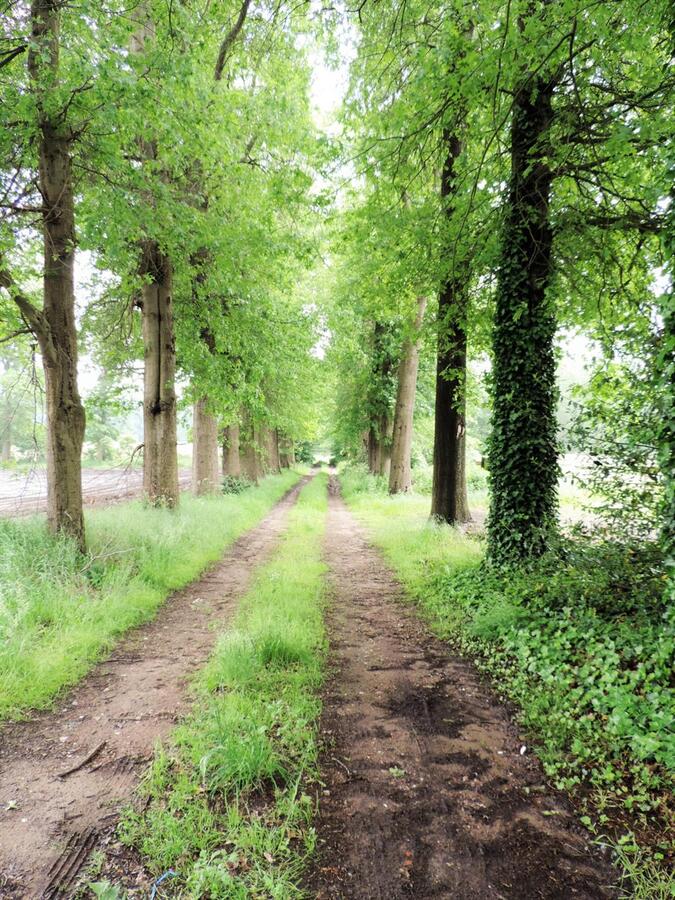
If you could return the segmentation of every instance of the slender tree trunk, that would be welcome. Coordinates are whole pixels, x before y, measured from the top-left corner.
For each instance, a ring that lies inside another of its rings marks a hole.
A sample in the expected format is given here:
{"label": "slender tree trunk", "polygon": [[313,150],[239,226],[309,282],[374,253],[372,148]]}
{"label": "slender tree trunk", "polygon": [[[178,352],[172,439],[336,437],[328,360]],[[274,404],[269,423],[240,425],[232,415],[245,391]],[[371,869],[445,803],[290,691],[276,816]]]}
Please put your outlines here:
{"label": "slender tree trunk", "polygon": [[223,474],[235,477],[239,477],[242,473],[240,454],[240,429],[238,424],[225,427],[223,435]]}
{"label": "slender tree trunk", "polygon": [[4,425],[1,436],[0,453],[0,463],[9,463],[12,457],[11,451],[12,427],[12,410],[8,399],[5,405],[5,410]]}
{"label": "slender tree trunk", "polygon": [[146,242],[143,247],[141,273],[145,278],[141,303],[144,357],[144,493],[149,503],[174,507],[178,502],[177,427],[175,381],[175,345],[172,303],[172,273],[170,260],[164,256],[154,242]]}
{"label": "slender tree trunk", "polygon": [[42,327],[37,335],[43,357],[47,419],[48,522],[53,531],[62,531],[74,537],[82,550],[85,544],[81,481],[81,456],[85,427],[85,414],[79,393],[77,379],[77,337],[75,317],[74,272],[75,225],[71,154],[72,135],[59,110],[55,118],[42,88],[46,73],[54,80],[58,77],[59,53],[60,0],[32,0],[31,15],[33,47],[30,52],[28,64],[37,102],[39,123],[38,149],[39,161],[39,183],[43,207],[44,261]]}
{"label": "slender tree trunk", "polygon": [[391,457],[391,445],[393,430],[389,395],[394,364],[386,341],[387,333],[386,325],[381,322],[375,322],[373,336],[373,347],[374,359],[372,373],[371,420],[367,440],[367,452],[369,471],[375,475],[389,477]]}
{"label": "slender tree trunk", "polygon": [[193,453],[192,476],[192,491],[197,496],[217,492],[220,488],[220,482],[218,452],[218,426],[216,418],[209,412],[207,398],[203,397],[194,404],[193,421]]}
{"label": "slender tree trunk", "polygon": [[425,313],[427,300],[425,296],[419,296],[417,306],[417,312],[414,324],[414,334],[405,340],[398,370],[397,395],[394,414],[391,456],[391,467],[389,479],[389,494],[410,492],[412,486],[411,467],[411,453],[413,430],[413,419],[417,382],[420,342],[419,334]]}
{"label": "slender tree trunk", "polygon": [[546,294],[552,270],[552,230],[548,214],[552,174],[546,162],[545,142],[553,119],[552,99],[553,85],[540,77],[524,78],[514,96],[511,142],[512,170],[497,289],[493,344],[493,423],[489,452],[491,507],[488,522],[488,552],[495,561],[512,562],[541,554],[546,548],[555,523],[557,502],[556,375],[554,344],[556,322],[553,306]]}
{"label": "slender tree trunk", "polygon": [[[431,516],[452,525],[470,521],[466,478],[466,382],[467,340],[466,327],[468,272],[459,275],[453,271],[446,281],[439,295],[433,469]],[[451,220],[455,213],[456,165],[464,147],[457,134],[446,132],[444,138],[446,153],[441,178],[441,193],[446,219]]]}

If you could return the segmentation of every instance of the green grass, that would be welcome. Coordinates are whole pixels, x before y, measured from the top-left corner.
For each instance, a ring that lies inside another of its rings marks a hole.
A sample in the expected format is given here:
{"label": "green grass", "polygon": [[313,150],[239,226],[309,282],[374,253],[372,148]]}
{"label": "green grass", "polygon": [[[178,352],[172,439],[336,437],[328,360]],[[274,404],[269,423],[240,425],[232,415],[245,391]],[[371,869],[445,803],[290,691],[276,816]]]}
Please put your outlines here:
{"label": "green grass", "polygon": [[160,874],[171,868],[177,873],[170,886],[170,896],[225,898],[295,898],[303,895],[298,882],[316,841],[311,822],[315,804],[303,788],[317,776],[317,732],[326,645],[323,622],[325,568],[321,555],[327,503],[325,474],[320,474],[305,487],[289,518],[289,527],[273,559],[259,572],[230,629],[222,635],[206,668],[196,680],[196,707],[165,747],[159,748],[141,794],[143,813],[128,812],[120,829],[123,840],[139,849],[150,872]]}
{"label": "green grass", "polygon": [[513,702],[548,775],[561,788],[575,794],[582,808],[584,823],[599,836],[609,834],[632,885],[651,885],[634,896],[675,897],[675,879],[664,874],[662,866],[673,854],[673,792],[675,769],[675,697],[672,680],[675,651],[675,611],[665,602],[662,564],[657,549],[582,536],[563,541],[560,550],[527,570],[496,571],[484,565],[482,542],[455,529],[428,522],[429,497],[415,495],[387,498],[361,472],[348,469],[340,476],[345,497],[437,634],[474,659],[479,669],[489,676],[502,697]]}
{"label": "green grass", "polygon": [[169,593],[190,582],[219,557],[227,546],[258,522],[299,476],[294,472],[284,472],[237,496],[204,498],[182,495],[179,510],[152,509],[137,501],[87,513],[89,556],[80,556],[72,542],[49,535],[41,519],[0,520],[0,719],[17,718],[30,709],[48,707],[62,689],[78,681],[101,655],[109,651],[124,632],[152,618]]}

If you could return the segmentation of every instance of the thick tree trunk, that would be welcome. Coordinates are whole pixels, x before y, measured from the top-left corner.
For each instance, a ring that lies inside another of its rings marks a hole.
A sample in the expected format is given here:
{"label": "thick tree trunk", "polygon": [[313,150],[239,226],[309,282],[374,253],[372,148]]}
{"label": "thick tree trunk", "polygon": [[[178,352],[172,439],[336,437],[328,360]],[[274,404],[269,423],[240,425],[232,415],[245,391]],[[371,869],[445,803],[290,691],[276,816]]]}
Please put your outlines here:
{"label": "thick tree trunk", "polygon": [[533,77],[523,79],[514,96],[511,142],[512,170],[497,289],[493,345],[493,421],[489,453],[491,507],[488,522],[488,550],[493,559],[511,562],[538,555],[546,549],[555,521],[557,500],[556,377],[554,346],[556,323],[553,306],[546,294],[552,271],[552,230],[549,218],[549,199],[553,176],[546,162],[545,142],[553,120],[552,83]]}
{"label": "thick tree trunk", "polygon": [[144,351],[144,493],[149,503],[173,507],[179,502],[178,480],[175,375],[175,345],[172,304],[172,274],[170,261],[153,242],[147,242],[143,247],[141,273],[146,277],[141,301]]}
{"label": "thick tree trunk", "polygon": [[198,496],[211,493],[218,492],[220,488],[220,481],[218,451],[218,428],[217,419],[208,411],[208,397],[203,397],[194,405],[193,418],[193,444],[192,489],[193,493]]}
{"label": "thick tree trunk", "polygon": [[412,486],[411,465],[411,453],[413,430],[413,419],[417,381],[420,341],[419,333],[422,326],[427,301],[425,296],[420,296],[418,302],[413,335],[404,342],[398,373],[397,395],[394,414],[391,456],[391,467],[389,479],[389,494],[410,492]]}
{"label": "thick tree trunk", "polygon": [[31,7],[32,38],[34,46],[29,55],[29,69],[36,93],[39,119],[39,183],[43,208],[44,262],[42,327],[37,335],[43,356],[47,420],[47,446],[48,522],[53,531],[62,531],[74,537],[83,550],[85,544],[81,481],[81,456],[85,427],[85,414],[79,393],[77,379],[77,337],[75,317],[74,274],[75,227],[71,153],[72,137],[62,115],[54,120],[42,93],[46,70],[55,79],[58,74],[60,0],[33,0]]}
{"label": "thick tree trunk", "polygon": [[[464,523],[470,520],[466,479],[466,390],[467,337],[466,328],[468,273],[462,277],[453,272],[448,278],[439,295],[433,468],[431,516],[438,520],[452,525]],[[441,193],[446,218],[451,219],[455,212],[456,164],[463,150],[462,142],[455,133],[446,132],[444,136],[446,151],[441,180]]]}
{"label": "thick tree trunk", "polygon": [[222,446],[223,454],[223,475],[237,477],[241,476],[242,472],[240,456],[240,429],[238,424],[225,427],[223,434],[223,442]]}

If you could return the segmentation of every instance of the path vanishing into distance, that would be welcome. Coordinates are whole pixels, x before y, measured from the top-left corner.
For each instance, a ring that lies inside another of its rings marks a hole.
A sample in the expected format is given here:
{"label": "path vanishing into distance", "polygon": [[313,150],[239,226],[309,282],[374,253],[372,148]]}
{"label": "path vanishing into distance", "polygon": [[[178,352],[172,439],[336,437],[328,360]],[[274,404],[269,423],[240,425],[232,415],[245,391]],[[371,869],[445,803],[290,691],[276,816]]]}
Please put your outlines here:
{"label": "path vanishing into distance", "polygon": [[[335,477],[331,477],[325,549],[331,600],[328,616],[330,667],[321,722],[323,784],[318,788],[318,855],[305,883],[307,896],[316,898],[494,900],[501,898],[614,898],[615,873],[576,821],[564,798],[547,785],[539,763],[528,751],[507,711],[469,665],[432,636],[403,597],[404,593],[340,497]],[[186,680],[206,662],[217,635],[229,623],[256,570],[271,556],[306,477],[295,485],[258,526],[237,541],[208,573],[169,599],[153,622],[134,631],[66,697],[55,712],[35,714],[30,721],[5,726],[0,732],[0,898],[70,897],[90,852],[110,841],[121,806],[129,802],[159,739],[166,737],[190,705]],[[142,872],[143,862],[137,857],[131,869]]]}
{"label": "path vanishing into distance", "polygon": [[35,714],[31,720],[5,726],[0,730],[0,798],[4,812],[0,816],[0,898],[67,897],[88,856],[105,832],[115,827],[119,807],[129,800],[160,739],[168,735],[188,706],[187,680],[207,659],[218,633],[214,626],[225,626],[251,582],[254,571],[270,557],[284,529],[288,513],[308,478],[301,479],[259,524],[229,547],[221,561],[189,586],[171,596],[151,623],[136,629],[121,641],[111,656],[95,668],[54,712]]}

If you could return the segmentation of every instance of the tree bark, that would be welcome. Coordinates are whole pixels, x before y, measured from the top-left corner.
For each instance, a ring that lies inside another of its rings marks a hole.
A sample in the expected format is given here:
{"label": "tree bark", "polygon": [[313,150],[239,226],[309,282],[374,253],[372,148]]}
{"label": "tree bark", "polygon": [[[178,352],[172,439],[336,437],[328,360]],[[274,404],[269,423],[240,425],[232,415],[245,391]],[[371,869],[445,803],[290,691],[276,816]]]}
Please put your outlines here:
{"label": "tree bark", "polygon": [[411,463],[411,453],[413,430],[413,420],[419,360],[420,338],[419,333],[423,322],[427,301],[426,296],[419,296],[417,304],[417,312],[414,324],[414,334],[405,340],[398,370],[397,395],[394,414],[391,456],[391,467],[389,479],[389,494],[410,492],[412,486]]}
{"label": "tree bark", "polygon": [[84,551],[85,541],[81,481],[81,456],[85,427],[85,411],[79,394],[77,378],[77,337],[75,317],[74,275],[75,225],[71,152],[73,138],[61,109],[55,112],[45,100],[43,87],[46,71],[56,82],[59,65],[59,36],[61,0],[32,0],[31,19],[33,47],[29,53],[28,65],[38,110],[39,185],[43,209],[44,263],[43,285],[44,289],[43,309],[36,335],[41,349],[44,367],[47,420],[47,446],[48,520],[51,530],[70,534]]}
{"label": "tree bark", "polygon": [[371,417],[367,440],[367,453],[369,470],[372,475],[389,477],[391,458],[391,445],[393,430],[389,394],[394,363],[386,341],[386,325],[381,322],[375,322],[373,336],[373,349],[374,357],[372,373]]}
{"label": "tree bark", "polygon": [[557,463],[556,372],[554,345],[556,322],[552,303],[546,297],[552,270],[552,230],[548,213],[552,175],[546,161],[545,141],[553,120],[553,84],[542,77],[523,78],[514,95],[511,141],[512,170],[498,278],[493,343],[493,421],[489,452],[491,506],[488,522],[488,553],[499,562],[515,562],[541,554],[547,548],[556,517],[558,467]]}
{"label": "tree bark", "polygon": [[148,241],[143,246],[141,273],[145,278],[141,303],[144,352],[144,493],[147,500],[154,505],[176,506],[179,498],[177,454],[177,435],[175,377],[175,342],[173,324],[171,263],[154,242]]}
{"label": "tree bark", "polygon": [[218,451],[218,426],[216,418],[209,412],[207,398],[203,397],[194,404],[193,419],[193,453],[192,476],[192,490],[195,495],[199,496],[220,491],[220,481]]}
{"label": "tree bark", "polygon": [[262,462],[260,454],[259,428],[255,426],[248,413],[244,411],[242,418],[240,437],[240,458],[242,475],[257,484],[262,474]]}
{"label": "tree bark", "polygon": [[[467,338],[466,327],[468,274],[452,271],[446,280],[439,295],[434,440],[431,516],[440,521],[455,525],[470,521],[466,475],[466,384]],[[446,152],[441,178],[441,193],[446,219],[451,220],[455,213],[456,165],[463,150],[463,144],[457,134],[446,131],[444,137]]]}
{"label": "tree bark", "polygon": [[237,477],[241,476],[242,470],[240,456],[240,428],[238,424],[225,427],[223,434],[223,466],[222,470],[224,475],[228,476]]}

